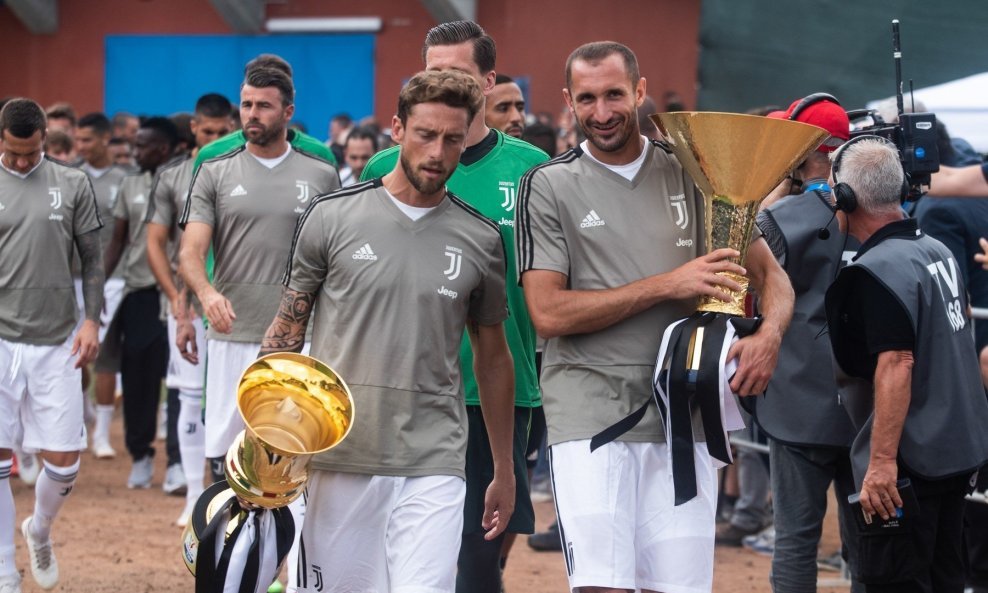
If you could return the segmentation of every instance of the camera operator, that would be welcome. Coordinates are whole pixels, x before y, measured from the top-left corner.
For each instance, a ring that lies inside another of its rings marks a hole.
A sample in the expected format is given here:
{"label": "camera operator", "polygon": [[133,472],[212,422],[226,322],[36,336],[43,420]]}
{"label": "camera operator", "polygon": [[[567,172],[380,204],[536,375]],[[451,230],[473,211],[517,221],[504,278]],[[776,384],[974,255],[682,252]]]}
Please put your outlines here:
{"label": "camera operator", "polygon": [[783,338],[778,365],[764,396],[754,398],[753,416],[761,429],[768,434],[776,537],[770,579],[773,593],[813,593],[817,584],[817,552],[827,505],[828,489],[833,482],[838,499],[842,540],[848,545],[854,542],[847,531],[846,498],[855,491],[848,453],[855,432],[846,412],[841,408],[831,361],[829,337],[825,332],[824,295],[844,260],[849,260],[859,246],[858,241],[839,232],[831,205],[831,190],[827,182],[831,172],[830,154],[848,139],[850,127],[847,114],[834,97],[820,92],[794,101],[787,111],[770,113],[768,117],[798,121],[824,128],[831,136],[793,171],[792,178],[801,182],[802,190],[772,203],[758,215],[757,225],[791,281],[795,294],[794,316]]}
{"label": "camera operator", "polygon": [[[914,219],[905,219],[899,204],[906,191],[897,149],[884,140],[863,135],[847,143],[832,156],[833,189],[840,229],[863,243],[852,264],[843,269],[826,295],[826,311],[842,394],[857,429],[851,455],[855,483],[860,486],[862,521],[855,521],[858,551],[850,558],[852,571],[868,593],[924,591],[963,592],[965,574],[962,541],[964,498],[976,470],[988,460],[988,403],[984,397],[970,322],[966,319],[967,297],[961,288],[958,265],[944,245],[922,233]],[[896,516],[901,530],[879,528],[877,515],[884,521]]]}

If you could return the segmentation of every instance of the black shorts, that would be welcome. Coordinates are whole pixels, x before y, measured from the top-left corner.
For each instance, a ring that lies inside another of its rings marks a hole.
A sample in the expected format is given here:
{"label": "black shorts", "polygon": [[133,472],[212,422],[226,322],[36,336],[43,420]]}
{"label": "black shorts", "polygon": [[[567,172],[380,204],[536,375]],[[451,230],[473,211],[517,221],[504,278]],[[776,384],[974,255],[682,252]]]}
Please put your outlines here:
{"label": "black shorts", "polygon": [[[476,533],[483,531],[482,523],[486,490],[493,478],[493,459],[489,444],[486,428],[480,406],[466,406],[469,430],[466,459],[466,493],[464,507],[464,535]],[[525,458],[529,437],[529,427],[532,415],[532,408],[514,407],[514,416],[513,457],[516,486],[515,508],[507,528],[508,533],[534,534],[534,511],[529,494],[529,488]]]}

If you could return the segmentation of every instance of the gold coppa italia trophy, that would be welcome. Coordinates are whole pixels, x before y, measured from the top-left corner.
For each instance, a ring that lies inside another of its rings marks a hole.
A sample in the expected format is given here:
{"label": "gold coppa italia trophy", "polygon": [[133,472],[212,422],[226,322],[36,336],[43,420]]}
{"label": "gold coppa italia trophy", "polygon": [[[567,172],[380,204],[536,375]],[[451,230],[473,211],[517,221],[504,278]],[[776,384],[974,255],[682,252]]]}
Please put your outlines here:
{"label": "gold coppa italia trophy", "polygon": [[225,464],[226,481],[213,484],[199,498],[183,535],[183,559],[195,579],[195,593],[219,593],[225,590],[265,591],[274,580],[293,540],[295,527],[288,505],[303,493],[312,457],[339,444],[351,430],[354,416],[354,405],[351,391],[341,377],[327,365],[309,356],[287,352],[266,355],[253,362],[242,374],[237,391],[237,407],[247,427],[237,437],[227,454]]}
{"label": "gold coppa italia trophy", "polygon": [[[794,121],[739,114],[707,112],[675,112],[650,115],[671,150],[704,196],[706,253],[722,248],[738,250],[743,264],[760,202],[779,182],[829,135],[822,128]],[[744,318],[744,303],[749,279],[724,272],[743,288],[730,294],[730,303],[710,297],[702,298],[695,314],[669,326],[664,334],[653,379],[660,413],[665,422],[666,436],[671,451],[676,506],[695,498],[697,491],[693,451],[692,415],[699,411],[709,454],[726,465],[732,461],[726,432],[742,427],[733,395],[726,383],[733,372],[725,357],[734,339],[754,333],[760,320]]]}

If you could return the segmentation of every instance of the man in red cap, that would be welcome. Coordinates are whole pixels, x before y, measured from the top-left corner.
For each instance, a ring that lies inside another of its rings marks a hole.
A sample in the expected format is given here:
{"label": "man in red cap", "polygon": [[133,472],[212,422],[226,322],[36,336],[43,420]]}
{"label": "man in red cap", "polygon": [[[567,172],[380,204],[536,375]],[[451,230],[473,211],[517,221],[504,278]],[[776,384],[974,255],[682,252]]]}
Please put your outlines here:
{"label": "man in red cap", "polygon": [[[823,128],[831,135],[792,172],[793,186],[801,188],[763,209],[756,222],[777,259],[789,275],[795,294],[794,316],[781,344],[778,364],[764,396],[753,397],[752,413],[759,427],[768,435],[774,509],[775,545],[770,579],[774,593],[786,593],[816,591],[817,571],[816,556],[831,482],[843,506],[854,489],[849,453],[854,433],[848,414],[841,407],[833,371],[824,308],[824,294],[842,266],[849,262],[859,246],[856,240],[839,232],[831,205],[831,190],[827,183],[831,173],[829,154],[849,138],[849,119],[836,99],[821,92],[793,102],[785,112],[775,112],[768,116],[797,121]],[[843,535],[846,519],[853,521],[842,506],[839,516]],[[851,537],[843,537],[844,543],[851,544]]]}

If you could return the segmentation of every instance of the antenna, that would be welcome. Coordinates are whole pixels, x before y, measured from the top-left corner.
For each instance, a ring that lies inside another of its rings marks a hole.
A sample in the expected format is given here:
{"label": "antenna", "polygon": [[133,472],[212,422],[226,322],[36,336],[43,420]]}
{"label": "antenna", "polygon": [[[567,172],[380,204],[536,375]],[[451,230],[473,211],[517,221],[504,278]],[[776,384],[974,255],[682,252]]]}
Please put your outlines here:
{"label": "antenna", "polygon": [[904,113],[901,68],[901,59],[902,55],[900,42],[899,19],[892,19],[893,46],[893,57],[895,68],[895,76],[897,108],[899,117]]}

